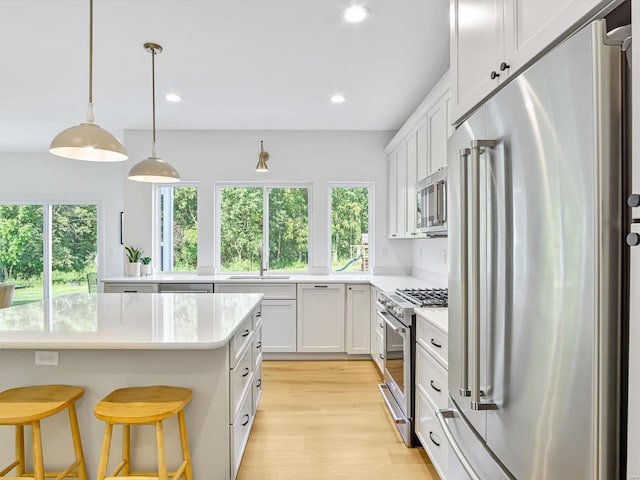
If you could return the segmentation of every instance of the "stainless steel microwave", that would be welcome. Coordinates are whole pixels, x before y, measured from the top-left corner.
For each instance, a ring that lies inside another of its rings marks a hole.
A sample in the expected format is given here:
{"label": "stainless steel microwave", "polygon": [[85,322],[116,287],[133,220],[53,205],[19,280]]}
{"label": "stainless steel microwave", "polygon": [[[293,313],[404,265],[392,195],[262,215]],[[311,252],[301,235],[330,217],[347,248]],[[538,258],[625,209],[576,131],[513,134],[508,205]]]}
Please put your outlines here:
{"label": "stainless steel microwave", "polygon": [[427,234],[427,236],[447,236],[447,167],[443,167],[431,175],[416,183],[417,203],[417,232]]}

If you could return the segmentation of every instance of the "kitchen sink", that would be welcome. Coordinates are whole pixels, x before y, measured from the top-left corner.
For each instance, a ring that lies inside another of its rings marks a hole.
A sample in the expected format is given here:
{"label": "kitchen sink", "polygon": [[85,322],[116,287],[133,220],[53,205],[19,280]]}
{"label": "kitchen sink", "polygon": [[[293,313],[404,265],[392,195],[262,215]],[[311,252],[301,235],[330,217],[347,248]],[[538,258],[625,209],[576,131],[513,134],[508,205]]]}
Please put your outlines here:
{"label": "kitchen sink", "polygon": [[249,280],[276,279],[289,279],[291,276],[285,275],[268,274],[270,275],[265,275],[261,276],[257,275],[231,275],[226,278],[228,279],[245,279]]}

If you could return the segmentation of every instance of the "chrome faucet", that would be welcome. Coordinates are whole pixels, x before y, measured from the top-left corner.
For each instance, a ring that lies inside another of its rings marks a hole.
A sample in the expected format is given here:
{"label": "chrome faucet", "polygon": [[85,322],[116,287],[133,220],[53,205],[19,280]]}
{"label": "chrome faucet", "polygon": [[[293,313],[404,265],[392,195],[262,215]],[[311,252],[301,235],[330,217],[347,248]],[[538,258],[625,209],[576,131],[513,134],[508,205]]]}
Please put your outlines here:
{"label": "chrome faucet", "polygon": [[267,270],[264,266],[263,251],[263,245],[260,245],[258,249],[259,260],[260,266],[259,276],[262,277],[264,276],[264,272]]}

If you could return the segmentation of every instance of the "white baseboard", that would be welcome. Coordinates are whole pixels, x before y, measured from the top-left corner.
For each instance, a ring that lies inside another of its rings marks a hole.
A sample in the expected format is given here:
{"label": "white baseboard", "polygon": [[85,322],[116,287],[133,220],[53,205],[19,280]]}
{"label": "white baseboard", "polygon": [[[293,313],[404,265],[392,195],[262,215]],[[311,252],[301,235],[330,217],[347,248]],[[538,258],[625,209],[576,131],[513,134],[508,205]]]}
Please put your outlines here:
{"label": "white baseboard", "polygon": [[279,353],[271,352],[262,352],[263,360],[372,360],[371,355],[363,354],[352,355],[344,353],[321,353],[299,352],[277,352]]}

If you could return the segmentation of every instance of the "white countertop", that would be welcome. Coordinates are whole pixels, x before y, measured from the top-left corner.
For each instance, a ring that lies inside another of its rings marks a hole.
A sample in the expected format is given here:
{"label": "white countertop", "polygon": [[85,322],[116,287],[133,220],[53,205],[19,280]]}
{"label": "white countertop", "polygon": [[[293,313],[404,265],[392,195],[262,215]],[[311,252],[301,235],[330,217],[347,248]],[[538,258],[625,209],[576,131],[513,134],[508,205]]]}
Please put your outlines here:
{"label": "white countertop", "polygon": [[37,302],[0,309],[0,348],[9,349],[171,349],[215,349],[223,346],[229,341],[262,298],[262,294],[172,294],[110,293],[106,294],[74,294],[57,297],[48,302]]}
{"label": "white countertop", "polygon": [[[266,277],[262,279],[251,278],[239,279],[230,279],[231,274],[206,275],[184,274],[178,274],[172,275],[162,274],[139,277],[114,277],[101,280],[103,282],[118,283],[246,283],[331,283],[370,284],[384,291],[391,291],[397,288],[437,288],[446,287],[446,285],[438,285],[413,276],[345,274],[317,275],[305,274],[291,274],[288,279]],[[275,275],[279,273],[270,272]]]}
{"label": "white countertop", "polygon": [[424,318],[436,327],[443,331],[444,333],[448,334],[448,308],[417,308],[414,310],[417,315],[419,315]]}

